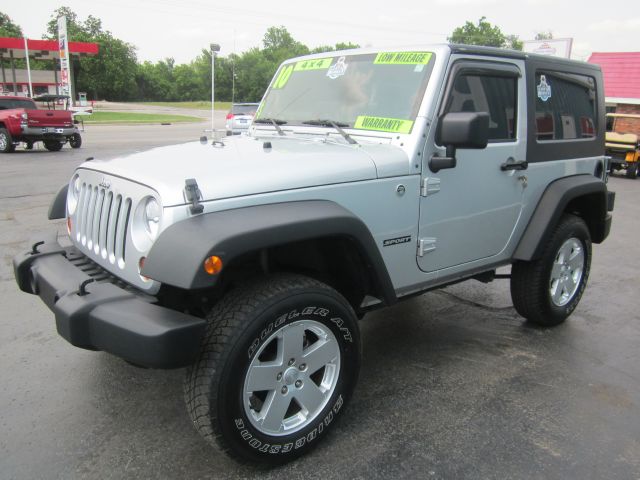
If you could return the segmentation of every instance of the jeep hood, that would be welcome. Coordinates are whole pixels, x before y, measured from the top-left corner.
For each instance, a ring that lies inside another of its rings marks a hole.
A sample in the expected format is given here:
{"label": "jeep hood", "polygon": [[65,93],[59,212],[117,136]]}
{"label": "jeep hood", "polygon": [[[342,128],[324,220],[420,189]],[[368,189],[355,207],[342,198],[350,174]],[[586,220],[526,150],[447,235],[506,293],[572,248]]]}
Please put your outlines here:
{"label": "jeep hood", "polygon": [[94,160],[83,164],[81,168],[101,171],[108,175],[116,175],[151,187],[161,195],[164,206],[185,204],[184,189],[186,179],[196,179],[204,201],[324,185],[375,179],[380,176],[374,159],[379,158],[386,177],[390,171],[409,173],[409,161],[405,152],[397,147],[386,144],[352,145],[314,139],[294,138],[259,138],[241,136],[225,138],[224,145],[195,142],[157,148],[105,161]]}

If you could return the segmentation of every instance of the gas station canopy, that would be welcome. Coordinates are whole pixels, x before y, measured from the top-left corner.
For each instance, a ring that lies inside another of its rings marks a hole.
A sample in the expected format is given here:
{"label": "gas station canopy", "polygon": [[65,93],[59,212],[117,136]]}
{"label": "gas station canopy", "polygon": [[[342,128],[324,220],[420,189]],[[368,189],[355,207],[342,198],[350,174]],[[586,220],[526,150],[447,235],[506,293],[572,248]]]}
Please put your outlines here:
{"label": "gas station canopy", "polygon": [[[57,40],[45,40],[27,39],[27,47],[31,58],[47,60],[58,59],[60,49]],[[13,56],[13,58],[26,58],[24,38],[12,38],[0,37],[0,56],[7,58]],[[84,56],[91,55],[97,55],[99,51],[99,45],[95,43],[78,42],[68,41],[70,55]]]}

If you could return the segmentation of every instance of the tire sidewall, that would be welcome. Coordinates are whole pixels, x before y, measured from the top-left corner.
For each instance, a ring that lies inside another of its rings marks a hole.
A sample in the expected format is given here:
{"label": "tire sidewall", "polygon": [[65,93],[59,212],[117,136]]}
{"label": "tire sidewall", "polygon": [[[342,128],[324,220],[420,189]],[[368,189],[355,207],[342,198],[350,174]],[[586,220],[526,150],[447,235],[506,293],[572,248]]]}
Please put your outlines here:
{"label": "tire sidewall", "polygon": [[[350,396],[357,381],[360,359],[360,341],[356,319],[350,306],[340,297],[318,288],[275,299],[251,321],[231,350],[229,360],[223,368],[218,389],[209,393],[216,398],[218,426],[226,440],[234,445],[234,449],[243,453],[248,459],[262,463],[280,464],[302,455],[314,447],[336,420]],[[302,319],[314,320],[330,328],[339,345],[341,357],[339,378],[329,402],[310,424],[293,434],[282,436],[269,436],[258,431],[248,419],[243,404],[243,389],[247,370],[263,344],[278,329]]]}
{"label": "tire sidewall", "polygon": [[12,138],[10,134],[7,129],[1,128],[0,129],[0,135],[4,137],[6,142],[6,143],[5,147],[0,150],[0,152],[4,153],[8,153],[12,151],[12,142],[13,142]]}
{"label": "tire sidewall", "polygon": [[52,140],[48,140],[43,142],[45,146],[46,149],[52,152],[56,152],[61,150],[62,148],[62,144],[58,141]]}
{"label": "tire sidewall", "polygon": [[[557,321],[561,321],[565,319],[574,311],[578,304],[586,287],[590,271],[591,257],[591,241],[588,229],[584,222],[575,217],[568,217],[572,220],[565,223],[556,231],[552,241],[550,244],[545,256],[545,262],[543,272],[543,278],[547,279],[542,293],[544,302],[553,319]],[[575,238],[580,241],[584,254],[583,273],[578,288],[569,302],[562,306],[558,306],[552,301],[549,286],[553,264],[560,248],[564,242],[571,238]]]}
{"label": "tire sidewall", "polygon": [[80,134],[76,133],[75,133],[70,137],[69,138],[69,143],[71,147],[72,148],[76,149],[81,147],[82,141]]}

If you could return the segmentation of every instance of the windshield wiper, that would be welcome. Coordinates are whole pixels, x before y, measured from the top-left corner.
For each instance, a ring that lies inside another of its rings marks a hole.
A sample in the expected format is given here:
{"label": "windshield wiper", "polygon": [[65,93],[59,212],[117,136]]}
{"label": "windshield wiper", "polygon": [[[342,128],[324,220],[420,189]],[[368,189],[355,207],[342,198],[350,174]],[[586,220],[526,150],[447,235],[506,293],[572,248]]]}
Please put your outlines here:
{"label": "windshield wiper", "polygon": [[285,121],[272,118],[260,118],[254,120],[253,123],[262,124],[272,124],[275,128],[277,130],[278,134],[284,136],[285,134],[283,130],[281,129],[280,125],[283,125],[288,123]]}
{"label": "windshield wiper", "polygon": [[321,119],[317,120],[312,120],[301,122],[307,125],[328,126],[332,127],[340,133],[343,137],[350,144],[358,144],[348,133],[344,131],[341,127],[349,127],[349,124],[345,123],[338,122],[328,119]]}

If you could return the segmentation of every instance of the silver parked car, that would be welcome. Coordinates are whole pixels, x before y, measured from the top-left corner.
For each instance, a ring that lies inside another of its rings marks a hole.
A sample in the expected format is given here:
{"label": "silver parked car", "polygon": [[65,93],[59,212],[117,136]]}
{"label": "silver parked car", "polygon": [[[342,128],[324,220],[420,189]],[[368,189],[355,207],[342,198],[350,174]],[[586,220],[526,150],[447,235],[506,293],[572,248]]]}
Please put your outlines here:
{"label": "silver parked car", "polygon": [[226,117],[226,131],[227,135],[236,135],[247,131],[252,122],[254,116],[259,105],[259,103],[237,103],[232,105],[231,109]]}

